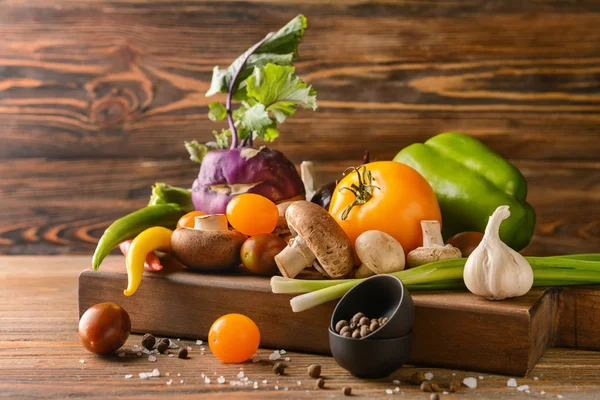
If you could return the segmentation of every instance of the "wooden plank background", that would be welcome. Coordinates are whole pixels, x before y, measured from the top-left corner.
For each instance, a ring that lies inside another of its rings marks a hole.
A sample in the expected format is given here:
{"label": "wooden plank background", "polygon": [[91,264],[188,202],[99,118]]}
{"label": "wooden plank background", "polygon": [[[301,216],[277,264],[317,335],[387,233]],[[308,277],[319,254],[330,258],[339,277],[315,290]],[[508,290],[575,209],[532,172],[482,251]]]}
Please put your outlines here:
{"label": "wooden plank background", "polygon": [[367,148],[376,160],[391,159],[402,147],[446,130],[460,131],[477,137],[514,162],[529,179],[531,202],[538,212],[538,226],[528,254],[557,254],[600,250],[600,2],[594,1],[529,0],[377,1],[274,1],[54,0],[0,1],[0,254],[91,254],[98,236],[112,220],[145,204],[152,182],[162,181],[177,185],[191,185],[198,167],[187,160],[183,140],[209,140],[212,130],[221,126],[207,120],[207,90],[214,65],[226,66],[245,49],[301,12],[308,17],[309,25],[297,67],[302,77],[317,87],[320,108],[316,113],[300,112],[281,128],[282,136],[273,146],[285,152],[292,161],[315,160],[321,183],[336,178],[346,166],[356,164]]}

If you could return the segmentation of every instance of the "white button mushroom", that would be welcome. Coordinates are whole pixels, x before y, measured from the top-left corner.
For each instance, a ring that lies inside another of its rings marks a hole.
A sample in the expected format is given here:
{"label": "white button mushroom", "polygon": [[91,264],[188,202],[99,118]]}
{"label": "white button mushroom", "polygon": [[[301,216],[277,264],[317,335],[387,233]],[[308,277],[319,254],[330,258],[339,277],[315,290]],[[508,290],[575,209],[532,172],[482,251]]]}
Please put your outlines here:
{"label": "white button mushroom", "polygon": [[462,257],[461,250],[449,244],[445,246],[442,238],[440,222],[433,220],[422,220],[421,223],[423,239],[423,246],[417,248],[411,251],[407,257],[407,261],[409,268],[415,267],[437,261]]}
{"label": "white button mushroom", "polygon": [[392,236],[384,232],[376,230],[371,230],[362,233],[356,240],[355,245],[355,249],[358,257],[363,264],[355,271],[355,278],[364,278],[376,274],[382,274],[395,272],[403,270],[405,266],[405,255],[402,245]]}
{"label": "white button mushroom", "polygon": [[293,278],[299,274],[302,270],[311,266],[316,261],[320,271],[330,278],[342,278],[349,274],[353,267],[353,252],[350,240],[346,234],[331,215],[319,205],[306,201],[297,201],[288,206],[286,213],[286,219],[291,232],[294,238],[290,240],[290,244],[275,257],[276,264],[284,277]]}

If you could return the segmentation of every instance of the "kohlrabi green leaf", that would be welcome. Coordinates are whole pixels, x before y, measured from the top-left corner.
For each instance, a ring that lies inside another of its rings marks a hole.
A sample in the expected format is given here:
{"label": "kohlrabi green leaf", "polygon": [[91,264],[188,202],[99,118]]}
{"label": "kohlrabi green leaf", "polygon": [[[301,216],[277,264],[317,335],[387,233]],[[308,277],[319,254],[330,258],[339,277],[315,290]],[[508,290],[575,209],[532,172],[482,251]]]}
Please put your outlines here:
{"label": "kohlrabi green leaf", "polygon": [[185,141],[185,146],[190,156],[190,160],[201,164],[203,159],[210,149],[207,145],[200,143],[195,140],[190,142]]}
{"label": "kohlrabi green leaf", "polygon": [[[270,63],[278,65],[290,65],[295,58],[296,60],[298,53],[298,48],[307,25],[306,19],[303,15],[299,15],[278,31],[267,35],[268,39],[251,55],[241,71],[238,77],[233,93],[236,93],[236,98],[243,98],[245,97],[237,92],[245,87],[245,81],[252,72],[255,67],[261,67]],[[242,65],[250,49],[249,49],[241,55],[226,69],[220,69],[217,65],[213,70],[213,74],[210,87],[206,94],[207,97],[221,92],[226,93],[236,72]]]}
{"label": "kohlrabi green leaf", "polygon": [[[216,142],[216,148],[219,149],[225,149],[229,148],[229,138],[230,140],[232,134],[230,129],[222,129],[221,133],[216,132],[218,131],[213,131],[213,135],[215,136]],[[210,147],[209,150],[211,150]]]}
{"label": "kohlrabi green leaf", "polygon": [[316,93],[313,88],[304,82],[295,75],[295,68],[290,66],[281,66],[273,64],[268,64],[264,67],[260,68],[255,68],[253,74],[247,79],[247,95],[265,106],[266,111],[271,112],[278,122],[283,122],[289,116],[294,114],[296,105],[305,108],[310,108],[314,110],[317,108],[316,99]]}
{"label": "kohlrabi green leaf", "polygon": [[243,126],[251,132],[257,134],[259,137],[263,131],[264,131],[274,123],[269,116],[264,104],[260,103],[257,103],[246,110],[240,120]]}
{"label": "kohlrabi green leaf", "polygon": [[209,105],[209,111],[208,116],[211,121],[220,121],[225,119],[227,114],[227,111],[225,106],[220,102],[211,102]]}

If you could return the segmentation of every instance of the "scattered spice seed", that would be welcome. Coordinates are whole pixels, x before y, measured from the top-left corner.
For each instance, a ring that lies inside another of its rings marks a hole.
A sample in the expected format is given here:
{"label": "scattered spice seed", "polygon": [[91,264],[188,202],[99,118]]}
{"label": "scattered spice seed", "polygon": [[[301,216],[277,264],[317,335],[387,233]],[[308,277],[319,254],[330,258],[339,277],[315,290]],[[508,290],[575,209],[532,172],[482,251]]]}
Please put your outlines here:
{"label": "scattered spice seed", "polygon": [[316,384],[317,388],[321,389],[324,388],[325,384],[325,382],[323,378],[320,378],[316,380]]}
{"label": "scattered spice seed", "polygon": [[439,385],[435,383],[432,383],[431,386],[433,392],[438,392],[442,391]]}
{"label": "scattered spice seed", "polygon": [[429,398],[431,400],[439,400],[440,398],[440,396],[436,393],[432,393]]}
{"label": "scattered spice seed", "polygon": [[153,349],[153,348],[156,343],[156,339],[152,334],[148,333],[146,333],[143,337],[141,343],[143,347],[149,350]]}
{"label": "scattered spice seed", "polygon": [[414,373],[411,376],[410,381],[412,384],[419,385],[425,380],[425,377],[423,373],[419,371]]}
{"label": "scattered spice seed", "polygon": [[461,387],[462,386],[461,382],[455,379],[454,379],[450,382],[449,386],[450,392],[454,392],[458,391]]}
{"label": "scattered spice seed", "polygon": [[179,359],[184,359],[188,357],[188,350],[185,348],[180,348],[177,355]]}
{"label": "scattered spice seed", "polygon": [[170,345],[166,342],[163,341],[159,342],[156,348],[157,349],[159,353],[164,353],[168,350],[169,346]]}
{"label": "scattered spice seed", "polygon": [[351,387],[345,386],[347,387],[343,387],[342,391],[345,397],[346,396],[350,396],[352,392],[352,391]]}
{"label": "scattered spice seed", "polygon": [[[281,363],[275,363],[273,367],[273,372],[277,375],[283,375],[285,371],[285,365]],[[242,375],[243,377],[243,372]]]}
{"label": "scattered spice seed", "polygon": [[317,364],[312,364],[308,367],[307,371],[309,376],[313,378],[319,378],[321,374],[321,366]]}
{"label": "scattered spice seed", "polygon": [[420,390],[424,392],[432,392],[432,387],[430,383],[423,381],[420,386]]}

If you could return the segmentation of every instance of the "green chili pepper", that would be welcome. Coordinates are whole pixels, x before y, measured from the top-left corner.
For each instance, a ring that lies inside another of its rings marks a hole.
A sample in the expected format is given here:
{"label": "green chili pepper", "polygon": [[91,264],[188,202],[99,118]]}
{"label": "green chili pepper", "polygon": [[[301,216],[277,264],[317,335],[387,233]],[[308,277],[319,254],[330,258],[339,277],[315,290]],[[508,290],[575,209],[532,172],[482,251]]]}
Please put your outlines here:
{"label": "green chili pepper", "polygon": [[525,179],[518,169],[479,141],[467,135],[456,133],[443,133],[428,140],[423,144],[418,143],[406,147],[397,154],[394,160],[413,167],[429,182],[436,194],[442,214],[443,237],[447,239],[457,233],[468,231],[484,232],[489,217],[499,205],[509,205],[511,215],[500,227],[500,237],[508,245],[518,251],[527,246],[533,234],[536,217],[532,206],[526,202],[527,184]]}
{"label": "green chili pepper", "polygon": [[176,204],[170,203],[168,204],[161,204],[145,207],[117,220],[110,225],[106,230],[99,241],[93,257],[92,263],[94,270],[97,270],[103,260],[111,251],[115,247],[124,241],[133,238],[143,231],[151,227],[160,226],[171,229],[175,228],[179,219],[189,210],[184,209]]}

